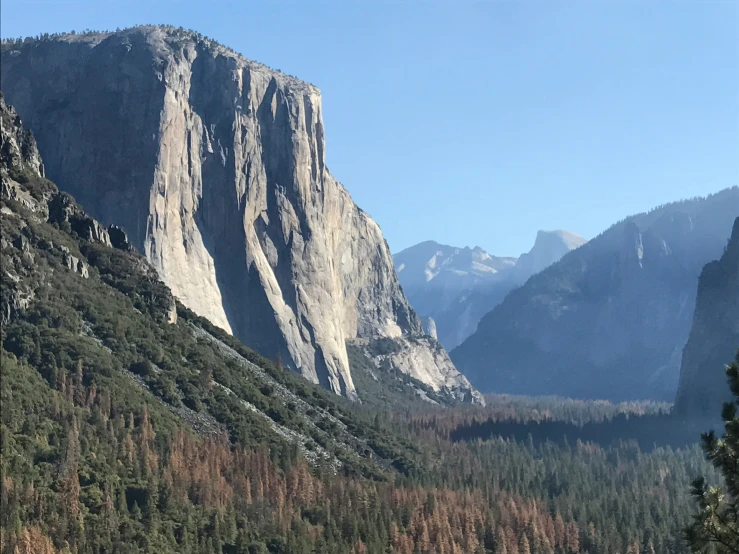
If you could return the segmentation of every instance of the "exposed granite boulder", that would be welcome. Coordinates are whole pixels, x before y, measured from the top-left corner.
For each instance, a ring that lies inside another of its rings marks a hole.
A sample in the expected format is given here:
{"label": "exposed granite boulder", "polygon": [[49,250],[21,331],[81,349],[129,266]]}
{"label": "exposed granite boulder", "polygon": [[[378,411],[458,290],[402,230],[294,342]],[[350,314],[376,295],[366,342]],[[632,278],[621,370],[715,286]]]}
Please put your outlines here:
{"label": "exposed granite boulder", "polygon": [[30,249],[29,243],[27,238],[23,235],[19,235],[13,239],[11,243],[15,248],[19,250],[23,253],[28,253]]}
{"label": "exposed granite boulder", "polygon": [[68,269],[76,273],[78,273],[84,278],[89,278],[89,269],[88,264],[84,261],[70,254],[65,254],[64,261],[65,264]]}
{"label": "exposed granite boulder", "polygon": [[3,49],[2,88],[32,129],[45,155],[47,173],[65,190],[73,194],[97,220],[127,228],[131,243],[143,252],[178,298],[187,306],[271,358],[277,357],[307,378],[346,396],[355,397],[345,342],[358,337],[412,337],[423,333],[420,321],[402,294],[388,249],[378,225],[356,205],[326,167],[321,98],[316,87],[267,68],[191,32],[161,27],[141,27],[114,33],[92,33],[25,42],[13,55]]}
{"label": "exposed granite boulder", "polygon": [[425,317],[427,318],[422,318],[423,325],[423,329],[425,334],[431,337],[435,340],[438,340],[436,324],[433,318],[429,317]]}
{"label": "exposed granite boulder", "polygon": [[107,230],[111,245],[115,248],[126,251],[132,251],[136,249],[129,241],[127,233],[120,227],[116,225],[110,225]]}
{"label": "exposed granite boulder", "polygon": [[719,260],[708,263],[703,269],[700,276],[692,328],[683,353],[679,384],[675,400],[675,413],[681,416],[700,416],[719,417],[722,403],[732,400],[723,368],[733,360],[739,350],[739,217],[736,218],[730,240],[724,253]]}
{"label": "exposed granite boulder", "polygon": [[60,192],[52,197],[48,205],[48,218],[49,222],[60,224],[69,224],[71,229],[81,238],[88,241],[101,243],[107,246],[112,246],[108,232],[103,225],[88,215],[78,206],[70,195]]}

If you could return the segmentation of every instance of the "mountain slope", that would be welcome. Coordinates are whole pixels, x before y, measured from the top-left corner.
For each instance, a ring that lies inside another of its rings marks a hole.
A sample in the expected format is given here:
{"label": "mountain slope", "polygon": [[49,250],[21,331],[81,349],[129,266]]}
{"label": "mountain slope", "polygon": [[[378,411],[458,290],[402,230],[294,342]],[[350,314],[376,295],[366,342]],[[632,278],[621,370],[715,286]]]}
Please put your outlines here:
{"label": "mountain slope", "polygon": [[735,187],[708,197],[670,204],[626,219],[562,258],[559,262],[532,277],[521,287],[511,292],[502,303],[480,321],[477,331],[451,353],[455,363],[480,390],[506,393],[543,394],[614,399],[650,398],[672,400],[677,384],[680,354],[687,339],[691,324],[698,278],[703,265],[720,255],[734,219],[739,213],[739,188]]}
{"label": "mountain slope", "polygon": [[394,263],[404,292],[415,311],[425,318],[431,318],[434,322],[439,340],[448,349],[454,348],[474,332],[480,319],[500,302],[510,290],[526,281],[529,277],[560,259],[565,253],[585,243],[585,239],[569,231],[539,231],[534,245],[531,250],[517,259],[491,256],[479,247],[473,249],[448,246],[429,241],[413,246],[394,255]]}
{"label": "mountain slope", "polygon": [[739,350],[739,216],[734,223],[732,234],[725,251],[719,260],[708,263],[703,269],[700,276],[692,328],[683,353],[679,384],[675,400],[675,413],[681,416],[717,416],[721,410],[722,403],[731,399],[726,376],[722,368],[732,360]]}
{"label": "mountain slope", "polygon": [[[360,407],[274,365],[178,303],[151,266],[132,248],[121,228],[105,228],[43,176],[44,167],[34,141],[0,94],[0,267],[3,273],[0,282],[0,405],[1,471],[0,550],[11,553],[72,554],[157,552],[162,554],[229,553],[384,553],[403,545],[423,544],[424,534],[407,517],[430,507],[427,497],[435,494],[435,509],[453,519],[445,545],[461,553],[468,543],[464,514],[480,513],[480,537],[500,529],[501,511],[465,487],[419,487],[432,466],[429,454],[393,431],[378,412],[363,416]],[[389,379],[383,368],[366,369],[379,376],[372,394],[398,396],[408,408],[417,389],[432,398],[434,392],[403,374],[395,391],[382,386]],[[525,505],[518,495],[495,492],[500,506]],[[511,530],[523,526],[522,518],[509,518]],[[545,508],[539,515],[553,519]]]}
{"label": "mountain slope", "polygon": [[[248,60],[213,41],[181,29],[147,26],[118,32],[60,36],[2,45],[2,88],[34,133],[42,150],[46,150],[46,173],[87,207],[104,224],[118,223],[130,231],[131,241],[147,257],[176,296],[187,306],[272,359],[280,358],[284,364],[315,383],[352,398],[356,398],[345,342],[387,336],[409,351],[409,339],[423,334],[421,322],[405,299],[393,269],[391,256],[378,225],[353,203],[348,193],[327,170],[320,94],[316,87]],[[458,397],[470,396],[471,388],[444,354],[443,366],[414,373],[416,365],[398,367],[413,377],[426,378],[433,389]]]}
{"label": "mountain slope", "polygon": [[[173,296],[150,265],[130,247],[121,228],[104,228],[42,176],[43,166],[32,139],[0,97],[0,223],[2,227],[0,313],[8,315],[0,327],[0,474],[0,549],[5,553],[64,554],[255,554],[372,554],[428,552],[518,552],[520,544],[544,552],[608,554],[644,544],[656,552],[687,552],[679,534],[692,510],[684,492],[695,469],[708,474],[700,448],[643,452],[634,441],[605,447],[620,434],[605,419],[626,417],[619,407],[583,404],[574,407],[545,400],[528,406],[509,399],[491,410],[437,411],[416,417],[378,412],[362,415],[368,403],[354,404],[277,367],[179,304],[173,313]],[[432,395],[402,373],[395,391],[382,387],[392,372],[370,366],[354,373],[358,384],[366,377],[373,380],[372,401],[381,411],[395,392],[404,409],[411,403],[408,387]],[[543,418],[566,428],[602,420],[605,427],[595,443],[560,447],[552,441],[540,442]],[[450,432],[497,422],[513,426],[529,437],[453,442]],[[387,355],[396,343],[379,338],[372,347]],[[351,344],[349,351],[363,365],[367,359]],[[627,410],[632,416],[646,409],[641,404]],[[639,526],[638,514],[655,515]],[[628,507],[614,517],[612,506]]]}
{"label": "mountain slope", "polygon": [[[370,435],[350,433],[348,425],[355,429],[362,426],[333,400],[333,395],[272,364],[202,318],[180,305],[152,268],[129,244],[119,228],[106,229],[83,211],[72,198],[43,177],[43,166],[32,136],[20,127],[20,120],[0,96],[0,210],[2,214],[2,277],[0,292],[3,355],[19,361],[23,372],[43,377],[48,396],[55,389],[84,398],[108,392],[108,403],[142,407],[144,402],[154,406],[156,417],[209,436],[225,432],[242,444],[294,445],[307,459],[340,467],[347,464],[372,472],[382,471],[393,463],[373,453]],[[380,439],[377,450],[389,451]]]}

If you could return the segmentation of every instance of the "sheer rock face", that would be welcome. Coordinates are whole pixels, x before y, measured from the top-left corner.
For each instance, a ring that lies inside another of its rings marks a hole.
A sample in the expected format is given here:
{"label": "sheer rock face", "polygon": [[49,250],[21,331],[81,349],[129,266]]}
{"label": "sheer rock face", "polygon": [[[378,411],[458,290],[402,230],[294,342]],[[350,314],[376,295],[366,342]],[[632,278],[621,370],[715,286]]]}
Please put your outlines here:
{"label": "sheer rock face", "polygon": [[717,417],[721,412],[722,403],[732,400],[723,368],[734,359],[739,349],[739,216],[735,221],[732,234],[726,250],[719,260],[708,263],[703,269],[700,276],[692,328],[683,353],[679,384],[675,401],[675,412],[682,416],[702,416]]}
{"label": "sheer rock face", "polygon": [[[0,247],[4,257],[0,271],[3,285],[0,289],[0,325],[8,324],[15,316],[29,308],[37,295],[37,290],[55,270],[52,266],[38,263],[39,250],[61,254],[62,266],[86,279],[90,278],[89,265],[80,252],[74,255],[67,246],[39,237],[29,222],[36,224],[51,223],[65,227],[83,241],[100,243],[111,247],[109,231],[84,212],[68,194],[59,191],[56,186],[44,177],[44,167],[33,135],[23,124],[14,108],[6,104],[4,95],[0,92],[0,196],[2,217],[7,219],[0,242]],[[170,303],[168,318],[170,322],[176,322],[176,307],[174,298],[167,292]],[[122,229],[116,229],[121,235],[126,236]],[[121,243],[117,248],[127,249]]]}
{"label": "sheer rock face", "polygon": [[44,154],[47,173],[103,223],[121,225],[184,304],[268,356],[277,357],[309,379],[350,397],[355,397],[345,344],[348,339],[376,336],[398,337],[422,334],[421,322],[405,299],[396,278],[390,253],[378,225],[354,204],[347,191],[331,175],[325,165],[321,99],[317,88],[248,60],[193,33],[155,27],[143,27],[110,34],[66,35],[49,40],[29,41],[17,50],[3,46],[2,75],[3,89],[33,131]]}

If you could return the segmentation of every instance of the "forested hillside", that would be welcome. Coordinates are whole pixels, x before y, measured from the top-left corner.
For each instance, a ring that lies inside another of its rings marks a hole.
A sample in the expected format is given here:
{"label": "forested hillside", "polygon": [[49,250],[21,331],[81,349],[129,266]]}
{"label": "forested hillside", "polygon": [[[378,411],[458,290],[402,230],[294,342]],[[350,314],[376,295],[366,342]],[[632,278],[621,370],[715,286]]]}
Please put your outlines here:
{"label": "forested hillside", "polygon": [[681,534],[692,510],[687,485],[697,473],[715,478],[696,445],[642,449],[637,442],[625,439],[602,445],[557,437],[538,440],[492,433],[460,437],[471,425],[508,421],[524,427],[548,419],[580,427],[594,422],[605,435],[614,418],[659,413],[664,406],[570,403],[556,399],[535,405],[497,399],[491,407],[460,407],[452,411],[430,403],[434,395],[406,377],[366,363],[360,348],[349,349],[373,397],[355,406],[268,361],[180,305],[142,257],[131,248],[122,229],[103,227],[43,176],[43,164],[32,139],[13,112],[0,101],[2,128],[0,151],[2,230],[2,386],[0,551],[4,554],[272,553],[523,554],[687,553]]}

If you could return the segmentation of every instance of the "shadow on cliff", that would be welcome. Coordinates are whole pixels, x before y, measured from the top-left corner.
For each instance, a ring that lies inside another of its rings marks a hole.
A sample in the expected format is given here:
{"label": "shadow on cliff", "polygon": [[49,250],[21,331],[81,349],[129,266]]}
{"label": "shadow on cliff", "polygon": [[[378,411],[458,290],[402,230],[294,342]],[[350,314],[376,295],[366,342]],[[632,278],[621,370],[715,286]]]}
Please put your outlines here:
{"label": "shadow on cliff", "polygon": [[[213,261],[216,279],[221,295],[223,308],[234,335],[266,357],[276,359],[278,354],[286,360],[290,359],[280,331],[275,320],[268,315],[274,311],[267,299],[257,271],[249,268],[247,256],[247,240],[245,228],[246,204],[249,192],[250,167],[236,167],[237,162],[233,149],[223,145],[233,145],[237,115],[233,106],[224,102],[225,95],[213,95],[209,83],[222,81],[217,73],[228,71],[224,59],[214,59],[205,52],[199,52],[192,65],[192,70],[189,102],[194,112],[207,127],[203,131],[211,147],[194,155],[201,156],[202,197],[194,217],[205,247]],[[238,196],[238,173],[246,171],[246,184],[243,196]]]}
{"label": "shadow on cliff", "polygon": [[[213,260],[224,311],[234,334],[251,347],[270,359],[280,358],[294,371],[298,367],[290,352],[258,270],[248,259],[248,248],[260,248],[269,261],[283,301],[297,314],[298,299],[293,266],[294,229],[286,236],[283,231],[284,207],[279,204],[279,192],[289,201],[295,178],[294,158],[289,154],[294,149],[289,109],[284,96],[274,79],[270,81],[255,113],[251,113],[249,94],[254,94],[249,69],[243,69],[241,92],[232,78],[224,79],[221,75],[232,72],[225,58],[213,58],[203,51],[193,61],[189,102],[193,110],[208,127],[204,130],[212,148],[202,152],[202,200],[194,217],[205,246]],[[315,346],[314,361],[319,384],[330,389],[327,364],[322,349],[316,345],[312,325],[302,316],[295,324],[307,330],[311,343]],[[292,209],[296,214],[302,240],[307,244],[311,234],[301,201],[292,201]],[[227,82],[235,88],[225,95],[211,95],[209,82]],[[250,224],[259,242],[256,246],[247,240]],[[244,155],[239,159],[231,146],[239,141]],[[264,212],[250,202],[267,204]],[[252,137],[249,124],[254,125],[258,136]],[[236,103],[227,103],[223,98],[236,98]]]}

